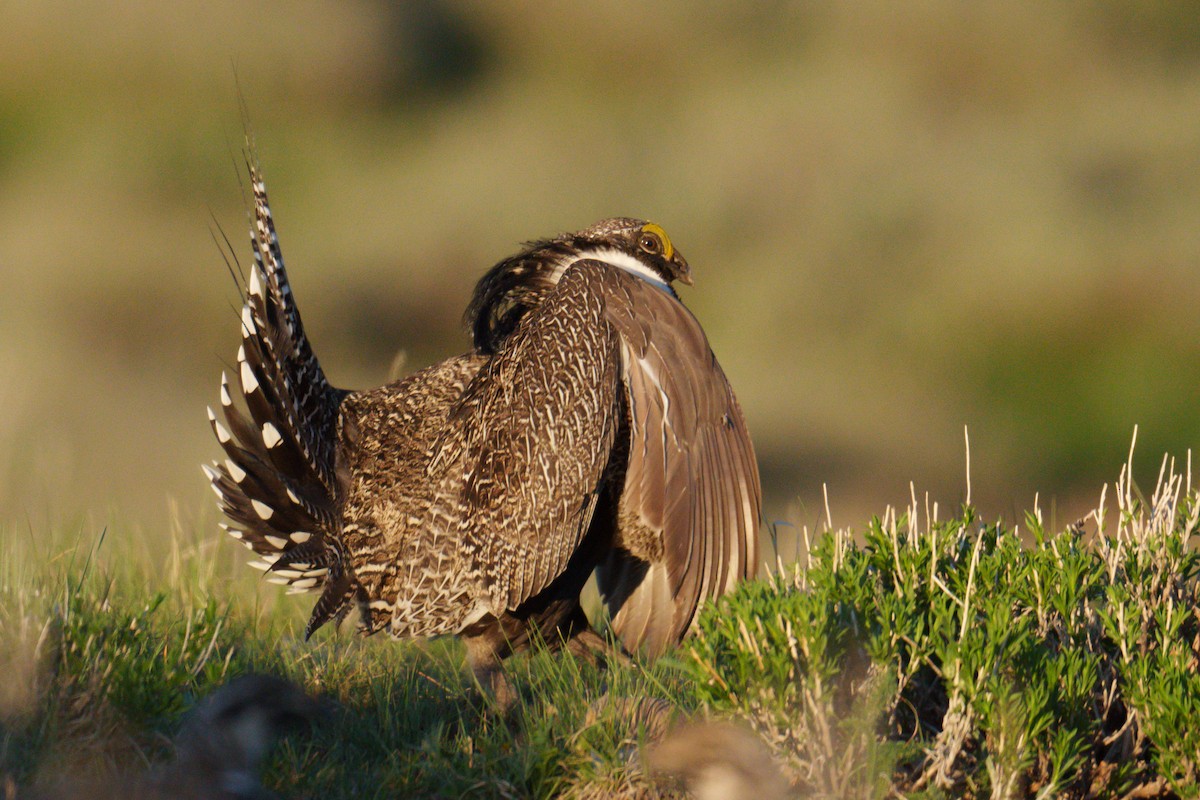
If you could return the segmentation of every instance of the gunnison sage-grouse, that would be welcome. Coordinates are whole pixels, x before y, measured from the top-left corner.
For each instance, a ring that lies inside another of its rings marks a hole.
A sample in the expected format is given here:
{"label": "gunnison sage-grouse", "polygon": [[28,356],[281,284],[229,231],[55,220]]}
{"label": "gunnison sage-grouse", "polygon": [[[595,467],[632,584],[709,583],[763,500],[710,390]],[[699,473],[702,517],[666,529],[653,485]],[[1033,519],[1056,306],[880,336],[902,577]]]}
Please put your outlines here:
{"label": "gunnison sage-grouse", "polygon": [[252,153],[247,158],[254,203],[251,234],[254,260],[245,286],[237,369],[244,411],[223,374],[220,391],[224,422],[210,408],[207,415],[227,458],[203,468],[230,523],[222,526],[260,557],[251,564],[294,591],[320,591],[304,636],[354,610],[364,634],[387,629],[394,637],[461,636],[470,666],[484,687],[497,688],[500,661],[538,636],[551,645],[604,650],[580,606],[580,591],[593,571],[617,637],[627,650],[657,656],[686,635],[703,600],[721,595],[756,570],[761,491],[754,452],[738,402],[699,324],[671,288],[675,280],[691,285],[690,267],[659,225],[628,218],[607,219],[583,230],[536,242],[494,266],[477,284],[465,318],[473,334],[473,349],[378,388],[353,392],[330,386],[307,338],[286,274],[261,173]]}

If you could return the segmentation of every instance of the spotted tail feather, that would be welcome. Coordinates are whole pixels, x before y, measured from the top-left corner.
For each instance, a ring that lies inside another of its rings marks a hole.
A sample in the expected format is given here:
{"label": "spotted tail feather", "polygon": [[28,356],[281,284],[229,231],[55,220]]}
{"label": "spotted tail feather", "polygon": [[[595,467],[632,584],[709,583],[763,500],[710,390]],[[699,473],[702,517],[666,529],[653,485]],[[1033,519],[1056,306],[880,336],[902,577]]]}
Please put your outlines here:
{"label": "spotted tail feather", "polygon": [[261,175],[252,157],[247,160],[255,200],[251,236],[254,256],[241,313],[242,342],[237,357],[237,375],[244,411],[236,405],[227,375],[222,375],[220,392],[223,420],[210,408],[207,415],[227,459],[202,467],[230,523],[222,527],[261,557],[250,564],[266,572],[268,581],[289,585],[292,591],[328,590],[342,579],[341,560],[335,540],[338,487],[334,459],[338,407],[346,392],[331,387],[306,338],[287,278]]}
{"label": "spotted tail feather", "polygon": [[251,273],[243,315],[243,350],[239,355],[242,384],[251,415],[258,426],[272,462],[288,475],[303,472],[316,479],[327,501],[334,499],[337,493],[334,463],[335,430],[339,405],[346,392],[330,386],[304,332],[284,266],[263,179],[256,163],[251,158],[248,162],[254,198],[254,223],[251,237],[255,261]]}

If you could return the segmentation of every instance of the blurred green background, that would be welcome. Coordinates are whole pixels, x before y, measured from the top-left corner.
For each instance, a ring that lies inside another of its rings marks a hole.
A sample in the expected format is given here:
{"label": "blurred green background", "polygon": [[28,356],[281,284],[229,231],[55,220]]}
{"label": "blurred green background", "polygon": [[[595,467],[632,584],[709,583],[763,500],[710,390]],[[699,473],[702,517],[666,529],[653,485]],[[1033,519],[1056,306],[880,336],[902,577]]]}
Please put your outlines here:
{"label": "blurred green background", "polygon": [[908,504],[909,482],[945,506],[965,498],[963,425],[970,426],[973,498],[986,516],[1018,517],[1037,493],[1062,525],[1096,503],[1102,483],[1115,479],[1137,423],[1139,478],[1150,483],[1164,450],[1182,458],[1200,439],[1200,21],[1191,2],[1012,3],[929,0],[920,3],[506,2],[133,2],[0,3],[0,520],[5,536],[38,536],[49,525],[119,520],[154,532],[176,520],[210,526],[216,519],[198,463],[219,454],[203,413],[237,347],[236,295],[210,231],[216,220],[246,260],[245,216],[235,165],[240,159],[239,83],[254,127],[285,254],[310,335],[332,381],[348,388],[383,383],[401,350],[410,369],[466,348],[459,318],[476,276],[523,241],[622,214],[660,221],[690,260],[697,284],[681,293],[703,323],[745,407],[765,475],[769,518],[815,525],[827,484],[835,524],[859,526],[888,503]]}

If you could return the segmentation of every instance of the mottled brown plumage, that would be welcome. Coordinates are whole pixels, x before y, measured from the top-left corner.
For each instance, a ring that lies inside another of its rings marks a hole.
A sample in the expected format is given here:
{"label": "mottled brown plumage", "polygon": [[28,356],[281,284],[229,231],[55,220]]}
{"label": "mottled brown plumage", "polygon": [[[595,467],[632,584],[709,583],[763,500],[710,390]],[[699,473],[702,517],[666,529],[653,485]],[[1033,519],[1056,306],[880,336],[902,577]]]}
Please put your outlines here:
{"label": "mottled brown plumage", "polygon": [[738,403],[699,325],[671,288],[672,281],[690,282],[690,269],[658,225],[617,217],[576,233],[528,244],[523,252],[496,265],[480,280],[467,313],[475,349],[377,389],[353,393],[330,387],[306,339],[285,272],[257,164],[249,163],[254,195],[254,263],[246,292],[238,370],[247,413],[240,412],[222,378],[223,424],[210,409],[210,419],[228,459],[205,468],[234,534],[263,558],[254,564],[294,590],[322,590],[305,634],[356,609],[364,633],[385,629],[399,637],[462,634],[475,673],[491,681],[501,659],[537,634],[552,644],[599,645],[579,605],[579,591],[594,571],[625,648],[658,654],[684,637],[702,600],[720,595],[756,569],[760,489],[754,455]]}

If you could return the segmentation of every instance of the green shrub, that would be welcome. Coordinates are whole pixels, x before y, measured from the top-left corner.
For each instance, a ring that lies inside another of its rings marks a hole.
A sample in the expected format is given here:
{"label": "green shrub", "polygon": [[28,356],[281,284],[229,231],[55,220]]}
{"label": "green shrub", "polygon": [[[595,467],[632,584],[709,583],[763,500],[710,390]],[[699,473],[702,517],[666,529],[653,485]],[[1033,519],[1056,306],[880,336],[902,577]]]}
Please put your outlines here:
{"label": "green shrub", "polygon": [[[1195,494],[1183,499],[1182,479],[1165,471],[1151,500],[1136,499],[1126,476],[1117,484],[1119,518],[1115,530],[1106,530],[1103,508],[1063,532],[1048,535],[1037,513],[1028,516],[1025,531],[980,523],[969,506],[955,520],[918,522],[919,508],[874,519],[858,541],[848,531],[825,532],[810,550],[808,564],[744,586],[705,612],[689,650],[702,701],[715,711],[745,714],[788,761],[794,779],[810,792],[831,796],[942,791],[958,796],[1109,796],[1156,784],[1185,797],[1200,794],[1200,619],[1199,556],[1191,543],[1200,511]],[[864,713],[871,719],[873,737],[862,738]]]}

